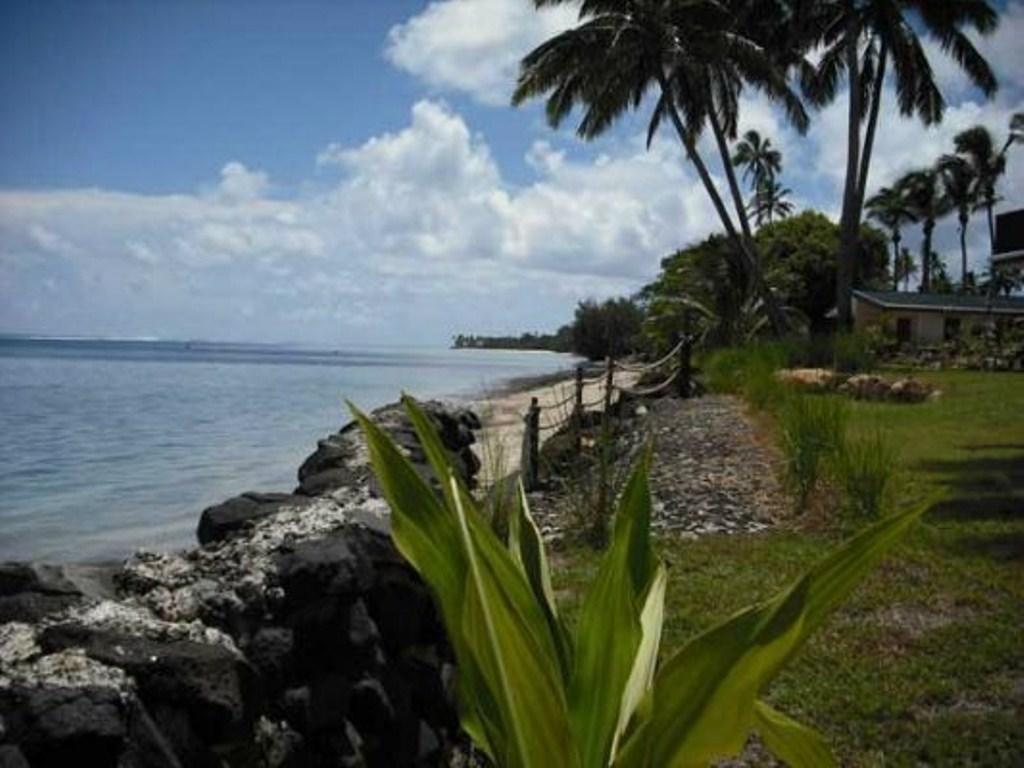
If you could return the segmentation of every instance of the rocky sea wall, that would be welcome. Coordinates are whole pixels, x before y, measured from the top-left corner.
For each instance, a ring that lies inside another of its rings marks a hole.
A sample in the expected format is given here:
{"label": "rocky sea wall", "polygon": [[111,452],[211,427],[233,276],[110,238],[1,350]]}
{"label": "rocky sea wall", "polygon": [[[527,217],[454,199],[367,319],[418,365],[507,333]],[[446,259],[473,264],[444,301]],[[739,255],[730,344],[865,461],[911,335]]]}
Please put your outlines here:
{"label": "rocky sea wall", "polygon": [[[393,548],[388,531],[388,509],[375,488],[362,435],[351,423],[322,441],[298,470],[298,487],[290,494],[243,494],[202,512],[196,529],[200,546],[180,553],[139,552],[122,563],[49,565],[36,563],[0,564],[0,766],[101,766],[169,768],[200,766],[413,766],[440,764],[459,733],[451,695],[454,668],[444,632],[424,584]],[[427,408],[465,479],[471,484],[480,466],[470,447],[480,423],[472,412],[428,402]],[[431,476],[412,428],[397,405],[376,410],[374,418],[402,447],[426,478]]]}

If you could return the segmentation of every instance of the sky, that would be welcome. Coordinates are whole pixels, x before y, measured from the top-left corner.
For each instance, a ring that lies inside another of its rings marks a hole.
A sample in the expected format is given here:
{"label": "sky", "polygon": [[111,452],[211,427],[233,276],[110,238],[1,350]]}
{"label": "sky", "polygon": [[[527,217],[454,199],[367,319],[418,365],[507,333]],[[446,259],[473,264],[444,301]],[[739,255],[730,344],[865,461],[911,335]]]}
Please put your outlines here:
{"label": "sky", "polygon": [[[323,344],[446,344],[455,333],[510,333],[552,330],[570,319],[577,300],[632,293],[656,275],[661,257],[718,229],[712,206],[677,144],[667,132],[646,150],[644,114],[627,117],[597,142],[578,141],[570,121],[557,132],[546,125],[541,102],[514,109],[508,102],[521,56],[576,20],[572,6],[535,11],[528,0],[217,2],[0,1],[0,332],[128,338],[171,338]],[[926,47],[949,105],[942,125],[930,128],[899,116],[887,87],[869,186],[873,189],[951,150],[954,134],[980,122],[1003,139],[1011,113],[1024,111],[1024,0],[1008,0],[998,32],[977,42],[1001,80],[998,96],[986,102],[931,41]],[[838,214],[845,166],[845,95],[813,116],[810,132],[801,138],[775,109],[755,94],[742,99],[740,129],[758,129],[783,150],[782,179],[799,205]],[[1011,152],[1001,208],[1024,206],[1024,147]],[[956,222],[947,218],[936,230],[936,248],[959,277]],[[988,237],[980,214],[970,224],[971,265],[980,272],[987,263]],[[704,152],[719,179],[718,160],[705,140]],[[904,244],[916,249],[918,235],[907,231]]]}

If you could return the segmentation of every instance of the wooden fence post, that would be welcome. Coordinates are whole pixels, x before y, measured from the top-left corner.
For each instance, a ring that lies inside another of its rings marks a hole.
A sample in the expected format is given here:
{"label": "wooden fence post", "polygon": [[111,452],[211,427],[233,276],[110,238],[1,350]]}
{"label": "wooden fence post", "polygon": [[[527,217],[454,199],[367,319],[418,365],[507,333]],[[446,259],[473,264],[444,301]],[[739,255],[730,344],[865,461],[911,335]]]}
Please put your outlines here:
{"label": "wooden fence post", "polygon": [[525,489],[529,491],[537,489],[539,482],[539,429],[540,409],[537,398],[533,396],[528,412],[524,418],[525,424],[522,464],[522,477]]}
{"label": "wooden fence post", "polygon": [[692,345],[692,340],[687,327],[679,349],[678,372],[676,383],[677,393],[679,397],[686,398],[690,396],[692,389],[691,385],[692,371],[691,361]]}
{"label": "wooden fence post", "polygon": [[614,367],[614,359],[610,356],[606,358],[606,373],[604,399],[604,418],[610,417],[611,400],[613,387]]}
{"label": "wooden fence post", "polygon": [[583,383],[584,372],[582,366],[577,366],[575,373],[575,398],[573,414],[574,447],[576,454],[580,453],[582,445],[582,435],[584,412],[583,399],[584,381]]}

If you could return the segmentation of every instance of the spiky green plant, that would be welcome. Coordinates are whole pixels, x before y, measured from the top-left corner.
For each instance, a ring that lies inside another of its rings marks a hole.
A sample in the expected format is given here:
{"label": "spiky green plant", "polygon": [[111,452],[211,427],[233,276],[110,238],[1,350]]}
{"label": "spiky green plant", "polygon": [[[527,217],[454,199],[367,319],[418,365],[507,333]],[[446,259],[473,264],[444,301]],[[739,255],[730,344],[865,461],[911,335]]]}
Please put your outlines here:
{"label": "spiky green plant", "polygon": [[899,464],[897,452],[880,430],[865,436],[847,441],[836,455],[834,465],[835,476],[844,493],[846,510],[853,516],[862,519],[877,519],[884,514],[892,497]]}
{"label": "spiky green plant", "polygon": [[696,766],[739,751],[755,727],[770,750],[793,766],[826,766],[836,764],[821,736],[767,705],[759,697],[781,668],[917,517],[917,512],[890,517],[863,531],[773,600],[748,608],[698,636],[658,667],[667,573],[652,548],[649,527],[651,503],[647,480],[649,452],[639,461],[621,495],[609,545],[573,629],[563,622],[554,599],[544,547],[522,491],[504,542],[496,536],[470,494],[453,471],[432,423],[410,398],[403,400],[434,474],[443,479],[443,498],[436,495],[392,441],[358,410],[353,410],[365,433],[374,471],[392,511],[392,535],[396,546],[431,587],[457,660],[460,716],[464,730],[498,767],[554,766],[573,768]]}
{"label": "spiky green plant", "polygon": [[802,512],[806,510],[808,503],[828,462],[838,455],[843,450],[849,411],[845,402],[835,397],[816,395],[794,395],[786,400],[779,412],[779,429],[780,445],[785,461],[785,471],[784,478],[789,489],[793,493],[797,511]]}

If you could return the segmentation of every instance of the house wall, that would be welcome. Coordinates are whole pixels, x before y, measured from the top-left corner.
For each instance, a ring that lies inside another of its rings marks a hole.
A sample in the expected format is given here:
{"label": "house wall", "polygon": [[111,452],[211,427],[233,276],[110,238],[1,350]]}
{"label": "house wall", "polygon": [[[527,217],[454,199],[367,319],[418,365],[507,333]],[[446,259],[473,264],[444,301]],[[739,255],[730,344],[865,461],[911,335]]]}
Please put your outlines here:
{"label": "house wall", "polygon": [[899,318],[909,318],[911,322],[911,341],[922,344],[939,344],[945,340],[945,318],[959,318],[961,323],[961,333],[966,333],[974,324],[985,324],[990,320],[990,315],[973,312],[948,312],[913,310],[886,310],[854,297],[853,302],[854,326],[855,330],[862,331],[879,324],[884,323],[894,330]]}

